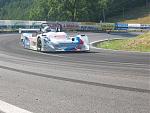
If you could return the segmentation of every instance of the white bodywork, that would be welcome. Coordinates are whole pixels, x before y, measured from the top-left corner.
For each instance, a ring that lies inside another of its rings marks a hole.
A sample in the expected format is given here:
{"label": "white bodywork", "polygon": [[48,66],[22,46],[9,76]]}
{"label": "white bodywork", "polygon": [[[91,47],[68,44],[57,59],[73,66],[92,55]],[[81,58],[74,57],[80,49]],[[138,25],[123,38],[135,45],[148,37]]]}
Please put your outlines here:
{"label": "white bodywork", "polygon": [[49,52],[58,51],[89,51],[90,49],[88,37],[85,35],[77,35],[73,37],[69,37],[65,32],[55,32],[51,31],[49,32],[43,31],[43,32],[39,34],[35,33],[22,33],[21,38],[22,46],[23,44],[24,48],[35,50],[42,51],[51,51]]}

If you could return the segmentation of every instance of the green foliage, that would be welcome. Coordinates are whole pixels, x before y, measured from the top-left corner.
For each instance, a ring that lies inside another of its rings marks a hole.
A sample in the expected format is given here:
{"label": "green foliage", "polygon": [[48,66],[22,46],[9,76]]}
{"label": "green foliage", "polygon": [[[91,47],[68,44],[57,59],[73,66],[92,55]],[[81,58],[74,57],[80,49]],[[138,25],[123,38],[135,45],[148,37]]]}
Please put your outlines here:
{"label": "green foliage", "polygon": [[140,7],[142,6],[140,6],[133,9],[134,10],[127,11],[123,14],[125,15],[117,15],[107,19],[107,22],[115,22],[113,23],[117,22],[132,23],[137,23],[150,24],[150,15],[149,17],[150,13],[150,6],[149,8],[144,6]]}
{"label": "green foliage", "polygon": [[30,12],[30,19],[37,20],[50,20],[55,21],[53,20],[67,21],[65,20],[70,21],[75,21],[83,19],[85,19],[86,14],[87,16],[86,4],[86,0],[35,0],[34,3],[35,4],[33,8]]}
{"label": "green foliage", "polygon": [[0,0],[0,19],[20,19],[29,20],[27,19],[34,20],[40,20],[59,21],[84,21],[99,22],[100,20],[104,21],[108,19],[107,18],[112,16],[117,15],[123,11],[131,10],[133,7],[142,6],[146,4],[148,4],[148,0]]}
{"label": "green foliage", "polygon": [[9,20],[14,19],[23,19],[28,20],[29,18],[29,12],[31,7],[32,1],[33,0],[0,0],[0,19],[11,19]]}

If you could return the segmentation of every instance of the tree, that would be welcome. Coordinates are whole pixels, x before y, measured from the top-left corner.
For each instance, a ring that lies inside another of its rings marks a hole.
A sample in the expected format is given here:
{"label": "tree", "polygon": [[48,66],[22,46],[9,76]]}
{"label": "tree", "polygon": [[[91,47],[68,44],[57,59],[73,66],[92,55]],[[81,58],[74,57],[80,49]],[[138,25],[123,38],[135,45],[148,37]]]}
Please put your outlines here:
{"label": "tree", "polygon": [[58,21],[87,21],[98,22],[101,20],[105,21],[109,17],[115,16],[116,15],[124,14],[125,17],[125,13],[127,10],[131,10],[134,7],[141,6],[147,4],[149,4],[149,0],[0,0],[0,19],[20,19],[29,20],[27,19],[34,20],[39,20]]}

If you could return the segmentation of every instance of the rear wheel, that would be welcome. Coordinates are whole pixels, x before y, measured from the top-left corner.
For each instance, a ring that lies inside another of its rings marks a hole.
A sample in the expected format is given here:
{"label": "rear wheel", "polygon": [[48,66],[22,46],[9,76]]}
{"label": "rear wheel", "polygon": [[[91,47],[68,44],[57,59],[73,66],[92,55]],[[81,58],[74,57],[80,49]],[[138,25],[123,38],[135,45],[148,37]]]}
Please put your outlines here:
{"label": "rear wheel", "polygon": [[41,51],[42,46],[42,42],[40,37],[38,37],[37,40],[37,51]]}

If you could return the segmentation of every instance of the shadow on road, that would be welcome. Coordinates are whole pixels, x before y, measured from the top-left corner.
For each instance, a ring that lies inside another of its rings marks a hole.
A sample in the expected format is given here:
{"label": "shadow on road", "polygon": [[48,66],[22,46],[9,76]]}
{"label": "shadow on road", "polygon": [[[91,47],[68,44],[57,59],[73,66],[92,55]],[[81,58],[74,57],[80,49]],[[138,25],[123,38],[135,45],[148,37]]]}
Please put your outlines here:
{"label": "shadow on road", "polygon": [[125,37],[135,37],[141,34],[142,33],[136,33],[138,32],[133,33],[132,31],[132,33],[128,32],[114,33],[112,32],[108,34],[113,35]]}
{"label": "shadow on road", "polygon": [[42,53],[51,54],[86,54],[93,53],[97,53],[99,52],[91,51],[60,51],[62,52],[58,51],[60,52],[44,52]]}

